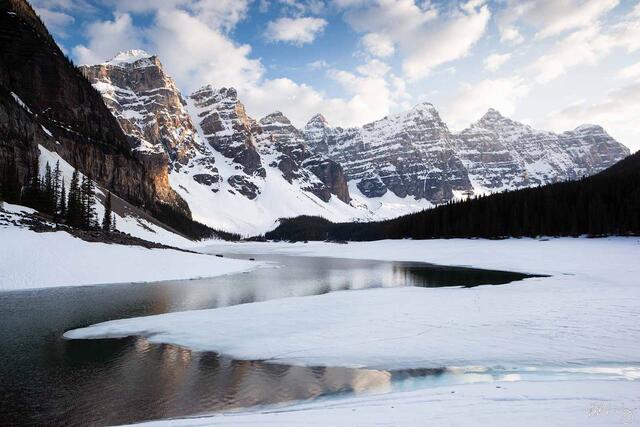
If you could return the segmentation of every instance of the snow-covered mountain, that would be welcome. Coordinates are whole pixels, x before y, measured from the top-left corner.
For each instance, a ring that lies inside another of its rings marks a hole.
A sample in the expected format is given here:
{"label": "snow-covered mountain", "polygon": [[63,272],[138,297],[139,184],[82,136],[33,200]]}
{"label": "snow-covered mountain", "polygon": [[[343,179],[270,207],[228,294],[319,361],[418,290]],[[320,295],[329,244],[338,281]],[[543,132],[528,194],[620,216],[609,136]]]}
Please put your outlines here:
{"label": "snow-covered mountain", "polygon": [[184,99],[174,82],[165,72],[158,58],[139,50],[120,53],[111,60],[102,64],[82,66],[82,71],[100,93],[125,132],[134,139],[140,153],[166,153],[171,160],[169,167],[169,181],[173,189],[188,202],[194,219],[220,229],[247,234],[258,233],[273,228],[279,218],[296,216],[301,214],[320,215],[336,221],[381,218],[416,210],[411,202],[405,209],[395,209],[395,198],[371,202],[351,197],[346,177],[339,163],[309,148],[301,131],[295,128],[282,113],[276,112],[258,120],[249,117],[234,88],[214,88],[208,84]]}
{"label": "snow-covered mountain", "polygon": [[456,151],[469,173],[470,178],[477,190],[494,191],[513,189],[559,181],[576,179],[596,173],[610,166],[628,155],[629,150],[606,133],[600,126],[584,125],[561,134],[536,130],[531,127],[504,117],[496,110],[490,109],[481,119],[454,136],[454,143]]}
{"label": "snow-covered mountain", "polygon": [[257,120],[248,115],[235,89],[204,86],[186,98],[182,96],[172,78],[166,74],[159,59],[142,51],[135,50],[122,53],[102,64],[83,66],[82,71],[101,94],[123,129],[133,139],[140,153],[166,153],[169,158],[169,181],[171,186],[189,205],[194,219],[220,229],[248,234],[263,232],[274,227],[279,218],[306,214],[323,216],[335,221],[364,220],[387,218],[422,209],[462,196],[547,183],[590,175],[608,167],[628,154],[628,150],[596,126],[584,126],[562,134],[538,131],[502,116],[490,109],[484,117],[460,133],[452,134],[432,104],[422,102],[411,109],[356,128],[332,127],[321,114],[314,116],[303,129],[298,129],[279,111]]}
{"label": "snow-covered mountain", "polygon": [[349,180],[369,198],[383,195],[390,191],[401,198],[407,195],[439,204],[461,194],[484,193],[574,179],[593,174],[605,169],[628,155],[629,150],[610,136],[599,126],[585,125],[561,134],[535,130],[528,126],[504,117],[491,108],[480,120],[458,133],[451,133],[432,104],[422,103],[409,110],[357,128],[344,129],[330,126],[323,116],[315,115],[304,128],[305,139],[311,147],[337,161],[343,166]]}
{"label": "snow-covered mountain", "polygon": [[354,182],[362,194],[370,198],[381,197],[389,191],[402,198],[424,199],[436,203],[450,200],[454,195],[453,191],[463,191],[472,189],[464,166],[455,153],[451,134],[432,104],[422,103],[405,112],[381,119],[358,128],[343,129],[330,127],[324,116],[316,115],[305,125],[304,134],[307,142],[312,148],[325,153],[343,166],[349,180]]}

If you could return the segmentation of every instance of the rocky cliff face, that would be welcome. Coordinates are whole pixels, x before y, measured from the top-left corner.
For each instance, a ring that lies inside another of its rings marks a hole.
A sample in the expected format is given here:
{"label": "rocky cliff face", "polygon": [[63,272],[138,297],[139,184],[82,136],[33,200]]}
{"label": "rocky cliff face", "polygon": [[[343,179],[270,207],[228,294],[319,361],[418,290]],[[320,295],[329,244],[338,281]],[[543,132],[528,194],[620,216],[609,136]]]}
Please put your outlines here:
{"label": "rocky cliff face", "polygon": [[79,67],[81,71],[99,92],[124,131],[135,138],[137,150],[150,153],[167,153],[171,159],[170,167],[179,169],[202,151],[197,135],[186,109],[182,98],[172,78],[166,74],[158,58],[138,49],[120,53],[108,62],[91,66],[85,65]]}
{"label": "rocky cliff face", "polygon": [[338,163],[327,158],[324,154],[312,152],[306,143],[302,132],[292,125],[288,118],[280,112],[275,112],[259,120],[262,132],[258,137],[258,148],[265,161],[272,167],[277,167],[281,172],[283,177],[290,183],[297,180],[301,188],[312,193],[325,202],[329,201],[333,194],[347,204],[350,200],[347,182],[341,167]]}
{"label": "rocky cliff face", "polygon": [[[237,93],[233,88],[214,89],[210,86],[205,86],[190,96],[192,117],[196,120],[204,138],[212,148],[230,161],[235,173],[227,177],[227,182],[240,194],[250,199],[255,199],[261,192],[269,168],[277,169],[287,182],[313,194],[326,202],[335,194],[342,201],[349,203],[348,189],[339,165],[321,156],[311,163],[304,163],[314,156],[304,140],[302,133],[280,112],[273,113],[257,121],[247,115],[243,104],[238,100]],[[319,166],[324,161],[324,167]]]}
{"label": "rocky cliff face", "polygon": [[31,160],[40,143],[57,152],[70,163],[92,177],[99,183],[132,203],[153,209],[156,203],[163,202],[189,216],[189,211],[185,202],[169,187],[165,154],[141,160],[131,152],[131,139],[125,135],[100,96],[76,68],[67,60],[29,4],[22,0],[8,0],[0,3],[0,83],[4,101],[1,105],[0,119],[3,135],[0,162],[5,162],[12,155],[18,165]]}
{"label": "rocky cliff face", "polygon": [[629,154],[629,150],[609,136],[601,127],[588,125],[560,134],[536,130],[531,127],[504,117],[497,110],[490,109],[480,120],[454,136],[455,149],[468,171],[471,179],[477,186],[490,191],[520,188],[535,185],[541,185],[557,181],[572,180],[600,172]]}
{"label": "rocky cliff face", "polygon": [[472,187],[464,167],[455,153],[449,130],[432,105],[427,103],[418,105],[409,111],[382,119],[359,128],[344,129],[330,127],[324,117],[317,115],[305,126],[304,133],[307,142],[314,149],[320,152],[326,152],[329,157],[342,165],[349,180],[356,180],[358,189],[367,197],[381,197],[389,190],[399,197],[410,196],[417,199],[425,199],[437,203],[452,199],[454,190],[470,190]]}

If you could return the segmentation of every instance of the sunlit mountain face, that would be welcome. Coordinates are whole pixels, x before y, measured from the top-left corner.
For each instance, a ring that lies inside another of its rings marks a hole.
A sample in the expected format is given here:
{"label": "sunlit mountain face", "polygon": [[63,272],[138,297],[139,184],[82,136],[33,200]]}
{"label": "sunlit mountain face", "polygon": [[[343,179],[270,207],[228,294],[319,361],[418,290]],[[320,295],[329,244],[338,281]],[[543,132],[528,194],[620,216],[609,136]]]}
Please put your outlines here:
{"label": "sunlit mountain face", "polygon": [[634,150],[640,149],[640,132],[633,124],[640,121],[640,3],[635,0],[498,1],[336,0],[172,0],[164,2],[111,0],[72,0],[68,1],[36,0],[33,4],[63,50],[77,64],[103,63],[121,51],[140,48],[161,58],[166,70],[183,93],[191,93],[204,85],[236,88],[251,117],[262,117],[279,110],[299,129],[319,112],[334,126],[359,126],[408,109],[421,102],[432,102],[452,131],[461,131],[492,107],[509,117],[538,129],[561,132],[589,122],[602,126],[617,140]]}

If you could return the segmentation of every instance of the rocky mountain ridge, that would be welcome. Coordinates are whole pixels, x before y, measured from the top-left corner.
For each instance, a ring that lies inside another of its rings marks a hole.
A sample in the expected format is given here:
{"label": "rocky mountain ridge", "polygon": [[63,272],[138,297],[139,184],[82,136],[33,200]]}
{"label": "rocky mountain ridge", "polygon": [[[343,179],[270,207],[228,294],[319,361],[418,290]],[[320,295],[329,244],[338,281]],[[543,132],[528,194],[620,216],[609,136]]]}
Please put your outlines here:
{"label": "rocky mountain ridge", "polygon": [[366,197],[379,197],[390,191],[400,197],[410,196],[440,204],[457,196],[487,193],[580,178],[600,172],[628,155],[629,150],[606,133],[600,126],[584,125],[561,134],[537,130],[505,117],[491,108],[480,120],[458,133],[451,133],[432,104],[422,103],[406,112],[396,114],[357,128],[331,127],[323,116],[317,114],[306,125],[303,132],[310,147],[325,153],[343,166],[349,180],[357,182],[357,187]]}

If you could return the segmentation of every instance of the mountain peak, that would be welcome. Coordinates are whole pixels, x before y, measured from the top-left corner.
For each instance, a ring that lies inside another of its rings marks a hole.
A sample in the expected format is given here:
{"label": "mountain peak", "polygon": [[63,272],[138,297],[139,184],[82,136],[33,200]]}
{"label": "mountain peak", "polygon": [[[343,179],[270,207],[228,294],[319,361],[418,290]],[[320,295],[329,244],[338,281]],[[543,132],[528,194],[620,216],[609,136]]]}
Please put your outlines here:
{"label": "mountain peak", "polygon": [[601,126],[593,124],[582,124],[574,129],[574,132],[588,133],[589,132],[603,132],[604,130]]}
{"label": "mountain peak", "polygon": [[319,113],[317,114],[316,114],[307,122],[307,126],[312,125],[316,125],[316,124],[324,126],[328,126],[328,122],[326,118],[323,114]]}
{"label": "mountain peak", "polygon": [[291,124],[289,119],[280,111],[276,111],[270,114],[269,114],[261,119],[260,118],[260,123],[263,124],[271,124],[278,123],[286,125],[290,125]]}
{"label": "mountain peak", "polygon": [[493,108],[489,108],[486,113],[485,113],[481,119],[482,120],[491,120],[504,119],[505,117],[497,110]]}
{"label": "mountain peak", "polygon": [[118,52],[112,59],[106,62],[107,64],[120,66],[124,64],[131,64],[140,60],[145,59],[149,59],[154,55],[151,55],[145,51],[140,49],[133,49],[131,50]]}

